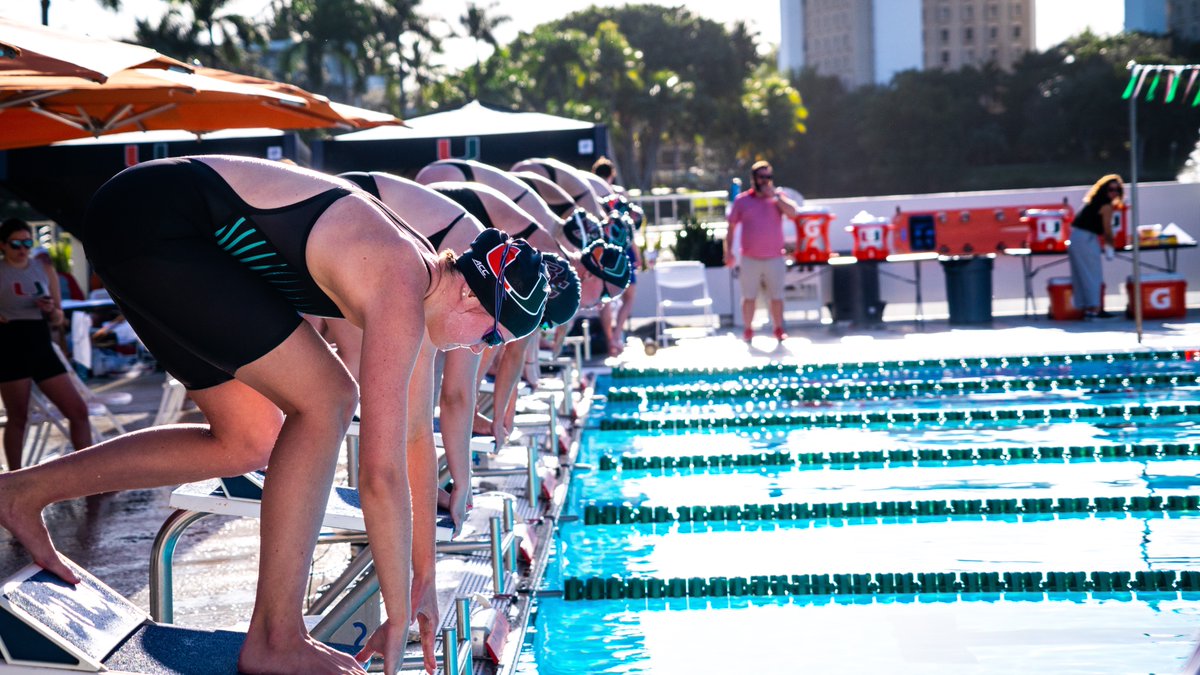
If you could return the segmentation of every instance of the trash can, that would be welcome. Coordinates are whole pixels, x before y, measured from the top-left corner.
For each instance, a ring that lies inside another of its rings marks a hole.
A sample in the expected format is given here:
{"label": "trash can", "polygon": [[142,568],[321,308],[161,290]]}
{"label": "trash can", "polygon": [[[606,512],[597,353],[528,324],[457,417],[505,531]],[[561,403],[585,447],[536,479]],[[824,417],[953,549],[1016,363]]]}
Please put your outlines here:
{"label": "trash can", "polygon": [[941,261],[945,273],[947,302],[949,307],[949,324],[956,325],[990,324],[992,320],[992,273],[994,260],[990,257],[964,257],[946,259]]}
{"label": "trash can", "polygon": [[847,321],[854,325],[873,325],[881,322],[885,303],[880,300],[879,273],[879,261],[859,261],[853,264],[832,266],[833,276],[832,301],[829,307],[833,322]]}

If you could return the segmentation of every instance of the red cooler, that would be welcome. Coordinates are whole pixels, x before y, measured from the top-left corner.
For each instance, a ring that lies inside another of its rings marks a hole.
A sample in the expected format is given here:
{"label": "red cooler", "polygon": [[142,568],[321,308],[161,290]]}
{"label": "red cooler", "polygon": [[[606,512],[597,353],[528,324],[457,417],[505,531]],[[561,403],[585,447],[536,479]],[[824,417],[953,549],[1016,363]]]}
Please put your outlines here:
{"label": "red cooler", "polygon": [[[1154,274],[1141,276],[1142,314],[1144,318],[1153,319],[1184,318],[1186,313],[1186,280],[1181,274]],[[1133,279],[1131,275],[1127,280],[1126,290],[1130,301],[1126,310],[1127,317],[1132,317],[1134,312],[1133,301],[1134,296]]]}
{"label": "red cooler", "polygon": [[829,226],[833,216],[827,208],[808,207],[800,210],[794,218],[797,228],[797,242],[794,254],[795,263],[801,264],[824,263],[830,258]]}
{"label": "red cooler", "polygon": [[890,221],[886,218],[870,216],[869,214],[858,214],[845,229],[852,233],[853,241],[852,255],[859,260],[884,260],[890,253]]}
{"label": "red cooler", "polygon": [[[1083,318],[1083,310],[1073,305],[1073,289],[1070,277],[1053,277],[1048,280],[1047,290],[1050,301],[1049,315],[1051,319],[1060,321],[1079,320]],[[1101,310],[1103,310],[1105,284],[1101,285]]]}

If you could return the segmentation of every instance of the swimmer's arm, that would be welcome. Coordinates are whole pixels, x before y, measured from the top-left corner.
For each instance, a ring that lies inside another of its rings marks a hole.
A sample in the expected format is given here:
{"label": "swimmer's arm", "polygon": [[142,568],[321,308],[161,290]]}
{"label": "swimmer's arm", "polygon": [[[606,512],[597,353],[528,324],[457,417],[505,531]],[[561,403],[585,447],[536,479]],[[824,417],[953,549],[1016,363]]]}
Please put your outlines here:
{"label": "swimmer's arm", "polygon": [[440,396],[441,431],[448,467],[455,489],[453,495],[459,502],[451,504],[456,526],[461,526],[465,512],[466,500],[470,495],[471,473],[470,442],[478,389],[480,356],[467,349],[457,349],[446,352]]}
{"label": "swimmer's arm", "polygon": [[436,527],[437,473],[436,449],[433,438],[433,375],[436,350],[426,335],[408,386],[407,452],[409,486],[412,494],[413,524],[412,562],[415,583],[432,583],[434,575]]}

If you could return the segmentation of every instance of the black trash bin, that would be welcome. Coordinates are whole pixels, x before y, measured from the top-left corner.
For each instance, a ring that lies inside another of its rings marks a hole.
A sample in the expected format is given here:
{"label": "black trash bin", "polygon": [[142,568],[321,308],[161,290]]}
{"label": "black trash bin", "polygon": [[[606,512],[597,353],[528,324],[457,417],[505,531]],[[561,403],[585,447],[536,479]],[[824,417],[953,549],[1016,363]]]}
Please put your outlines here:
{"label": "black trash bin", "polygon": [[854,264],[832,266],[833,274],[832,302],[829,307],[833,322],[847,321],[856,326],[874,325],[881,322],[885,303],[880,300],[879,271],[879,261],[860,261]]}
{"label": "black trash bin", "polygon": [[947,303],[949,307],[949,324],[954,325],[967,325],[988,324],[992,323],[992,273],[994,261],[991,257],[967,257],[941,260],[945,274]]}

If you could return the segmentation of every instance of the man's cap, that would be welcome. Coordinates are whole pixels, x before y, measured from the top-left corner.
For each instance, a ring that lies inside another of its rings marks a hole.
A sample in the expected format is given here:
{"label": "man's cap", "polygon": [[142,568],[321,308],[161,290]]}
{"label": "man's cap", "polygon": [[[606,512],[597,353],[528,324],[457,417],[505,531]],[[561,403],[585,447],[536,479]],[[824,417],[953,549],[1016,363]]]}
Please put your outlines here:
{"label": "man's cap", "polygon": [[584,267],[591,273],[617,289],[616,295],[623,291],[628,286],[631,276],[632,270],[629,258],[623,249],[601,241],[597,241],[585,248],[581,255],[581,261]]}
{"label": "man's cap", "polygon": [[564,233],[568,241],[578,248],[583,249],[592,242],[603,238],[603,230],[601,222],[582,208],[575,208],[564,220]]}
{"label": "man's cap", "polygon": [[488,229],[478,235],[467,250],[456,259],[455,266],[465,277],[469,286],[485,309],[495,317],[495,292],[500,273],[503,268],[504,294],[498,321],[518,338],[528,335],[540,325],[549,294],[549,289],[541,254],[522,239],[512,239],[503,231]]}
{"label": "man's cap", "polygon": [[549,296],[547,301],[542,324],[545,329],[564,324],[574,317],[580,305],[581,291],[579,278],[568,261],[552,253],[543,253],[542,257],[547,273],[549,288]]}

